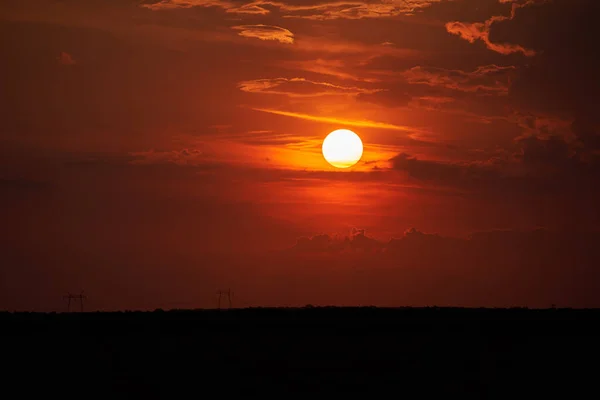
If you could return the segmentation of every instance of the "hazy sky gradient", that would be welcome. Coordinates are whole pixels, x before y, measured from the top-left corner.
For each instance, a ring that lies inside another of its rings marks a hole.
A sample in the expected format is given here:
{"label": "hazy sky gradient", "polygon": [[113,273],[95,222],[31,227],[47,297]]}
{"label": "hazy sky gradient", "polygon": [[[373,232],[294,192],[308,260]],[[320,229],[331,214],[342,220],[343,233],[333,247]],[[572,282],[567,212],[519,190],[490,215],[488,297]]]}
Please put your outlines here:
{"label": "hazy sky gradient", "polygon": [[[3,62],[0,83],[0,184],[1,226],[0,309],[59,310],[64,292],[87,290],[91,308],[212,307],[216,290],[232,286],[242,305],[363,304],[392,305],[461,305],[600,306],[597,283],[600,179],[600,60],[595,42],[600,3],[592,0],[400,0],[385,1],[63,0],[4,0],[0,6],[0,51]],[[348,170],[336,170],[323,159],[320,145],[329,131],[350,128],[364,141],[363,160]]]}

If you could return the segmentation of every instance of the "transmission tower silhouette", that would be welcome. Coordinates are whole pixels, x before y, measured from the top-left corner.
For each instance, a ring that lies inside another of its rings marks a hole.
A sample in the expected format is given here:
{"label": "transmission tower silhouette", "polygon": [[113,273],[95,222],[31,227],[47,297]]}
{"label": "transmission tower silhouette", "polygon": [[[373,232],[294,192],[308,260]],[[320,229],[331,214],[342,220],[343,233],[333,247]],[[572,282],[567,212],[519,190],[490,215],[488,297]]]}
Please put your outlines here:
{"label": "transmission tower silhouette", "polygon": [[83,291],[81,291],[81,293],[77,295],[72,294],[70,293],[66,293],[68,294],[62,297],[67,300],[67,312],[71,312],[71,306],[72,300],[78,301],[80,304],[80,312],[84,312],[84,300],[88,298],[84,295]]}
{"label": "transmission tower silhouette", "polygon": [[221,301],[223,296],[226,296],[228,301],[228,308],[232,308],[232,298],[233,292],[229,289],[225,290],[219,290],[217,291],[218,299],[218,309],[221,309]]}

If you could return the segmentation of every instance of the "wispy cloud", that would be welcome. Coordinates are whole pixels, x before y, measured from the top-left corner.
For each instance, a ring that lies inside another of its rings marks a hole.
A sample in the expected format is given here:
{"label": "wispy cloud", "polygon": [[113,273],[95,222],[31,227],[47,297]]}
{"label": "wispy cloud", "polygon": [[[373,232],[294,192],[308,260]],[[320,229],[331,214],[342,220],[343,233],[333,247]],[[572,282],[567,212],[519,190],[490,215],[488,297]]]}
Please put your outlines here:
{"label": "wispy cloud", "polygon": [[220,7],[229,13],[240,14],[266,15],[271,13],[271,9],[276,9],[286,18],[297,18],[315,20],[380,18],[402,15],[412,15],[417,11],[446,0],[401,0],[370,2],[352,0],[346,1],[336,1],[303,5],[294,5],[279,1],[263,0],[252,1],[241,4],[225,0],[163,0],[152,4],[142,4],[141,7],[157,11],[181,8],[204,7]]}
{"label": "wispy cloud", "polygon": [[417,129],[410,127],[375,121],[365,120],[354,120],[339,118],[318,116],[307,114],[284,111],[272,109],[256,108],[252,108],[253,110],[263,112],[284,116],[319,122],[344,125],[350,126],[361,127],[384,129],[402,131],[413,132]]}
{"label": "wispy cloud", "polygon": [[290,69],[298,70],[325,75],[333,76],[339,79],[346,80],[369,82],[377,82],[377,79],[368,78],[364,78],[352,73],[347,72],[348,67],[345,65],[344,61],[337,59],[326,59],[316,58],[318,59],[302,60],[286,60],[278,61],[276,65],[279,66]]}
{"label": "wispy cloud", "polygon": [[383,0],[378,2],[352,1],[341,1],[302,6],[296,6],[283,4],[279,9],[289,14],[283,16],[289,18],[302,18],[315,20],[350,19],[377,18],[393,17],[400,15],[413,15],[415,11],[426,8],[435,3],[438,3],[445,0],[403,0],[387,1]]}
{"label": "wispy cloud", "polygon": [[250,38],[256,38],[262,40],[273,40],[288,44],[294,43],[294,36],[292,32],[287,29],[277,26],[259,24],[257,25],[242,25],[230,27],[233,29],[239,31],[238,35]]}
{"label": "wispy cloud", "polygon": [[529,6],[546,2],[546,0],[528,0],[523,3],[518,3],[512,0],[498,0],[502,3],[512,3],[512,7],[510,16],[493,16],[484,22],[476,22],[474,23],[457,21],[449,22],[445,25],[447,31],[452,34],[457,35],[471,43],[480,40],[484,42],[487,48],[501,54],[507,55],[519,52],[529,57],[536,55],[536,51],[524,47],[518,44],[504,43],[497,43],[490,40],[490,30],[493,24],[500,22],[514,19],[518,9]]}
{"label": "wispy cloud", "polygon": [[162,0],[157,2],[151,3],[144,3],[140,4],[140,7],[145,8],[156,11],[161,10],[166,10],[183,8],[202,7],[217,7],[226,8],[233,5],[227,1],[215,0]]}
{"label": "wispy cloud", "polygon": [[516,69],[514,66],[505,66],[488,65],[479,67],[473,71],[467,72],[460,70],[451,70],[440,68],[427,67],[417,66],[405,71],[401,75],[411,84],[419,84],[442,87],[449,89],[467,92],[475,92],[504,94],[508,93],[509,79],[510,74]]}
{"label": "wispy cloud", "polygon": [[360,93],[375,93],[383,90],[381,89],[369,89],[357,87],[350,87],[337,85],[326,82],[319,82],[308,80],[304,78],[274,78],[270,79],[260,79],[244,81],[240,82],[238,86],[243,92],[284,95],[291,97],[310,97],[330,95],[356,95]]}
{"label": "wispy cloud", "polygon": [[167,164],[173,164],[183,166],[196,166],[207,163],[206,155],[201,150],[190,148],[180,150],[164,151],[159,151],[153,150],[133,152],[129,154],[133,157],[129,164],[138,165]]}

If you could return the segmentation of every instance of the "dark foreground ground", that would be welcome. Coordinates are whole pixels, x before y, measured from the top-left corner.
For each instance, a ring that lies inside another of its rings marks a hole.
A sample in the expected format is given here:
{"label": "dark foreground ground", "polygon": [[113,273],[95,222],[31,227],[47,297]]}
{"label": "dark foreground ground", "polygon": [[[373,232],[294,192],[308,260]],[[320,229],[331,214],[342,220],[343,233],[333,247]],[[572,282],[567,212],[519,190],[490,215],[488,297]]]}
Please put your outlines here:
{"label": "dark foreground ground", "polygon": [[445,309],[309,308],[305,309],[272,309],[64,314],[0,313],[1,349],[0,395],[4,398],[27,398],[30,394],[88,397],[167,398],[229,397],[233,395],[285,396],[312,393],[418,398],[430,398],[442,395],[475,398],[579,398],[596,397],[598,393],[600,351],[600,310],[527,310]]}

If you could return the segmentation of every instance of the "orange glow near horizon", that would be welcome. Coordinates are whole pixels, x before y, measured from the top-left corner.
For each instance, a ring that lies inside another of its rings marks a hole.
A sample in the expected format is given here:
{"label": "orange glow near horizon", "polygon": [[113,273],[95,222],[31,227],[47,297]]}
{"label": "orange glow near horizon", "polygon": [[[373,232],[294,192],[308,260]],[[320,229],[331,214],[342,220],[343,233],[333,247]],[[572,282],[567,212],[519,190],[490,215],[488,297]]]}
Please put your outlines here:
{"label": "orange glow near horizon", "polygon": [[[352,304],[370,303],[377,296],[396,296],[396,304],[451,304],[473,294],[484,299],[510,299],[518,288],[501,286],[497,282],[522,284],[523,300],[512,304],[533,306],[535,298],[566,305],[565,283],[577,298],[600,298],[600,252],[594,246],[600,239],[600,117],[596,105],[600,88],[600,53],[596,51],[594,15],[600,13],[600,1],[486,0],[255,1],[203,0],[107,1],[89,0],[20,0],[0,2],[0,31],[7,39],[1,45],[4,82],[0,95],[0,176],[1,230],[0,311],[56,304],[57,290],[88,290],[95,304],[116,302],[121,307],[159,297],[153,310],[196,295],[212,305],[198,290],[232,287],[244,299],[273,297],[273,305],[291,304],[291,295],[316,306],[316,289]],[[361,268],[344,261],[305,262],[298,254],[338,257],[328,240],[340,236]],[[370,254],[375,238],[386,252]],[[397,281],[397,290],[371,290]],[[19,293],[25,286],[37,294],[32,299]],[[540,231],[541,227],[561,233],[555,238]],[[307,277],[305,289],[295,283],[301,276]],[[282,290],[282,278],[289,278],[290,290]],[[485,285],[467,290],[479,278]],[[364,298],[354,291],[363,285]]]}

